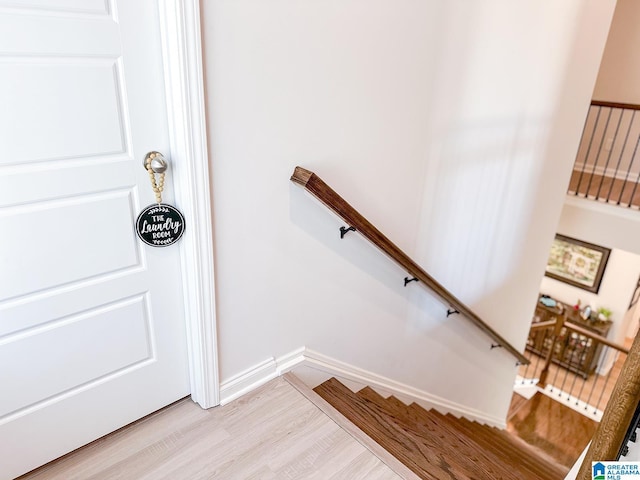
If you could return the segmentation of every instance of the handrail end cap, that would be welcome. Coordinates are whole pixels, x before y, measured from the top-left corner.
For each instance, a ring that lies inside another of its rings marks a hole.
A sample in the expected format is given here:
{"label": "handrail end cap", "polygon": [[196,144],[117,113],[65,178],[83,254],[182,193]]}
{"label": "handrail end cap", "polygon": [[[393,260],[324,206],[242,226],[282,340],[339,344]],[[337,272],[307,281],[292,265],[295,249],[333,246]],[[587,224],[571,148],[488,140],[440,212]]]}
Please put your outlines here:
{"label": "handrail end cap", "polygon": [[306,186],[311,177],[314,173],[300,166],[296,166],[290,180],[303,186]]}

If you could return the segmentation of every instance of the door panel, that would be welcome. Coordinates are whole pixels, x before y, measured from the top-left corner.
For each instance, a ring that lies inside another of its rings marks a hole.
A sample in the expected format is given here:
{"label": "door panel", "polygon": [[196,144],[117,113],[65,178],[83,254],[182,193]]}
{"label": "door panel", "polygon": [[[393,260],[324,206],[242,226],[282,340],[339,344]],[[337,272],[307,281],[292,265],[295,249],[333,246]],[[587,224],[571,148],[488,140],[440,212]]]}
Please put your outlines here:
{"label": "door panel", "polygon": [[[125,152],[124,126],[121,111],[120,100],[122,96],[118,82],[118,64],[112,59],[62,59],[54,60],[42,58],[22,61],[14,60],[0,63],[0,75],[5,91],[12,93],[4,99],[3,106],[16,114],[9,117],[3,116],[0,127],[6,140],[4,154],[0,159],[0,164],[21,164],[37,161],[50,161],[55,159],[81,157],[89,161],[98,161],[100,156]],[[25,143],[21,134],[25,125],[29,125],[30,135],[34,138],[47,138],[48,142],[35,142]]]}
{"label": "door panel", "polygon": [[[36,165],[30,167],[4,167],[0,176],[0,207],[16,206],[28,203],[35,203],[40,201],[74,197],[95,192],[107,191],[117,186],[128,190],[132,195],[136,192],[131,188],[131,159],[127,154],[117,156],[105,156],[94,158],[82,158],[74,162],[61,163],[57,166],[49,165],[44,176],[32,176],[33,171],[43,167]],[[68,168],[74,169],[74,173],[81,175],[83,182],[76,182],[73,176],[68,175]]]}
{"label": "door panel", "polygon": [[[13,478],[189,394],[180,257],[178,246],[156,249],[143,245],[135,236],[134,221],[138,211],[155,200],[142,161],[147,151],[156,150],[169,154],[157,10],[155,0],[110,2],[78,0],[34,0],[10,2],[0,0],[0,137],[0,291],[0,479]],[[163,198],[171,203],[171,169]]]}
{"label": "door panel", "polygon": [[110,12],[108,0],[59,0],[55,1],[49,0],[20,0],[8,1],[4,0],[0,2],[0,6],[18,6],[24,9],[34,8],[68,13],[90,13],[107,15]]}
{"label": "door panel", "polygon": [[81,61],[108,58],[114,60],[120,57],[122,50],[119,41],[122,35],[114,16],[108,14],[92,15],[80,14],[74,11],[29,9],[25,8],[2,9],[6,12],[0,19],[0,28],[3,38],[10,38],[12,43],[0,45],[0,52],[4,55],[13,55],[17,57],[8,59],[27,61],[31,58],[48,58],[59,61],[77,58]]}
{"label": "door panel", "polygon": [[7,252],[29,252],[28,255],[5,255],[1,267],[3,271],[12,272],[11,276],[3,276],[0,282],[0,301],[88,279],[140,265],[139,245],[132,234],[131,191],[117,191],[104,194],[84,195],[63,200],[35,202],[13,208],[7,206],[0,214],[0,221],[5,232],[1,247]]}
{"label": "door panel", "polygon": [[[31,329],[4,340],[5,345],[0,350],[0,364],[20,364],[20,369],[3,369],[0,373],[0,384],[11,394],[3,401],[0,416],[7,416],[18,412],[25,406],[34,405],[41,401],[83,387],[89,382],[101,379],[152,358],[153,354],[148,311],[147,299],[143,294],[130,299],[121,300],[109,305],[98,306],[88,311],[50,321],[36,329]],[[40,378],[39,382],[24,383],[23,378]]]}

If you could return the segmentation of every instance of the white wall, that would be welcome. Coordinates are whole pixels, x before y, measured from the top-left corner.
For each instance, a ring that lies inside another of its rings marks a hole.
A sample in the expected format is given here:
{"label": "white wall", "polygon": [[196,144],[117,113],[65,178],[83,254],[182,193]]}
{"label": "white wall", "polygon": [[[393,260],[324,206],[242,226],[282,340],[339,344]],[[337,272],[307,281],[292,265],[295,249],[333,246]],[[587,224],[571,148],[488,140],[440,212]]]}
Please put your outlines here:
{"label": "white wall", "polygon": [[558,233],[610,248],[615,248],[640,255],[640,216],[636,210],[631,209],[571,196],[567,196],[562,210],[557,229]]}
{"label": "white wall", "polygon": [[624,317],[626,317],[625,322],[627,326],[626,333],[626,338],[634,338],[637,334],[640,327],[640,309],[639,307],[640,303],[636,302],[627,312]]}
{"label": "white wall", "polygon": [[614,1],[408,0],[216,0],[203,3],[208,103],[212,159],[221,380],[226,380],[269,357],[278,356],[304,345],[329,356],[498,417],[506,415],[515,371],[513,359],[503,352],[489,349],[491,341],[461,317],[445,318],[446,308],[418,285],[402,286],[403,271],[355,233],[339,240],[340,221],[288,179],[297,164],[314,171],[519,349],[523,348],[549,246],[556,227],[613,8]]}
{"label": "white wall", "polygon": [[636,0],[618,0],[605,50],[602,58],[602,62],[593,94],[593,98],[598,100],[636,104],[640,104],[640,59],[638,55],[638,45],[640,45],[640,3]]}

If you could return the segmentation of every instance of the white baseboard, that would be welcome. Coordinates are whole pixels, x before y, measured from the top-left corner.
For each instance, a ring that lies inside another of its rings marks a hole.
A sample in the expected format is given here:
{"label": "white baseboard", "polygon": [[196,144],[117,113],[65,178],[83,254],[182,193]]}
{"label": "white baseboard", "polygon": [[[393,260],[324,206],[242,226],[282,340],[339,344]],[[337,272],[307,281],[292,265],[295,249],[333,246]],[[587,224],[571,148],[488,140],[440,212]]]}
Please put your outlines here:
{"label": "white baseboard", "polygon": [[574,166],[574,171],[582,171],[587,175],[593,174],[607,177],[611,177],[616,179],[634,181],[634,179],[638,177],[638,171],[631,171],[627,174],[627,170],[617,170],[612,166],[605,169],[603,165],[596,165],[594,170],[594,163],[576,163]]}
{"label": "white baseboard", "polygon": [[462,417],[482,423],[501,428],[506,428],[505,419],[492,416],[478,410],[470,408],[424,391],[348,364],[319,353],[309,349],[304,350],[304,361],[300,365],[320,370],[337,378],[369,386],[375,390],[385,392],[396,397],[406,403],[414,402],[428,409],[433,408],[442,413],[450,413],[455,416]]}
{"label": "white baseboard", "polygon": [[353,389],[363,386],[369,386],[385,396],[393,395],[405,403],[414,402],[428,409],[433,408],[444,414],[449,413],[453,415],[500,428],[506,428],[505,419],[496,417],[401,383],[327,356],[306,347],[302,347],[281,357],[268,359],[222,383],[220,388],[221,406],[249,392],[276,377],[289,371],[301,373],[300,378],[312,388],[328,378],[335,377]]}
{"label": "white baseboard", "polygon": [[224,405],[259,387],[264,384],[282,374],[289,371],[304,360],[303,354],[306,347],[302,347],[278,358],[272,357],[238,374],[220,385],[220,405]]}

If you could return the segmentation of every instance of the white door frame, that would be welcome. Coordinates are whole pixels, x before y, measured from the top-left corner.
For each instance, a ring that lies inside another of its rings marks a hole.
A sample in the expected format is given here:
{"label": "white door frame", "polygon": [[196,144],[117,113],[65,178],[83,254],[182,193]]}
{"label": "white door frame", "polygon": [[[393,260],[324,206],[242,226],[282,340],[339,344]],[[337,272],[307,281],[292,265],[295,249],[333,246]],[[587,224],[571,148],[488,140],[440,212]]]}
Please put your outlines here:
{"label": "white door frame", "polygon": [[159,12],[170,140],[170,155],[177,207],[183,212],[187,222],[184,236],[180,244],[191,389],[192,399],[206,409],[219,404],[219,380],[217,350],[213,243],[209,163],[208,159],[200,12],[199,0],[160,0]]}

